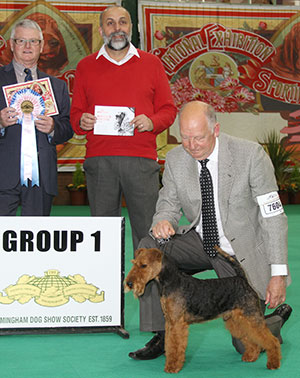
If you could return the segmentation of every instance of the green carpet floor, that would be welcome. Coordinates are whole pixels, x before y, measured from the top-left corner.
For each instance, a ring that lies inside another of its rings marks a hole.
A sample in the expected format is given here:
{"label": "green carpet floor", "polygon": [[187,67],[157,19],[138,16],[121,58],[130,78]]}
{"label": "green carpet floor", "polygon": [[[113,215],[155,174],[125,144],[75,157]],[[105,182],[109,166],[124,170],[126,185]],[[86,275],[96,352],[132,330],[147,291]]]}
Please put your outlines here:
{"label": "green carpet floor", "polygon": [[[128,352],[137,349],[145,344],[149,339],[151,335],[139,332],[138,311],[138,301],[134,299],[132,294],[125,294],[125,328],[130,334],[130,339],[124,339],[116,334],[76,334],[36,335],[14,335],[0,336],[0,378],[151,378],[168,376],[163,371],[165,360],[164,356],[152,361],[134,361],[128,357]],[[300,376],[299,348],[300,332],[300,321],[299,317],[300,309],[299,293],[300,285],[300,205],[289,205],[284,208],[288,216],[289,228],[289,260],[293,281],[292,285],[287,289],[287,302],[292,306],[294,311],[281,332],[285,342],[282,346],[282,365],[280,369],[275,371],[269,371],[266,367],[266,355],[262,354],[256,363],[244,363],[231,345],[231,336],[224,328],[222,320],[218,320],[199,325],[192,325],[190,329],[189,342],[186,354],[186,362],[183,369],[177,376],[188,378],[194,377],[213,378],[258,378],[262,377],[283,378],[296,378]],[[59,216],[89,216],[89,207],[72,207],[58,206],[53,208],[52,215]],[[122,214],[126,217],[126,234],[125,238],[126,250],[126,273],[131,268],[130,260],[132,256],[132,247],[129,224],[125,207]],[[214,273],[203,273],[201,277],[209,277]]]}

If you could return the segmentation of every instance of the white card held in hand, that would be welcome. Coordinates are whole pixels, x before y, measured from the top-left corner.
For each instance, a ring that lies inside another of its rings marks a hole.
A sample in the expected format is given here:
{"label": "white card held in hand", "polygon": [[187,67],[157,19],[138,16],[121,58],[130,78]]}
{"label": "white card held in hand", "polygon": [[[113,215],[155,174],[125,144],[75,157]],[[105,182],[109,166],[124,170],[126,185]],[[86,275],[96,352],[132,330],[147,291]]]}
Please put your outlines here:
{"label": "white card held in hand", "polygon": [[135,118],[135,108],[128,107],[110,106],[101,106],[95,105],[95,115],[97,118],[94,128],[94,134],[99,135],[125,136],[134,136],[134,125],[129,123]]}

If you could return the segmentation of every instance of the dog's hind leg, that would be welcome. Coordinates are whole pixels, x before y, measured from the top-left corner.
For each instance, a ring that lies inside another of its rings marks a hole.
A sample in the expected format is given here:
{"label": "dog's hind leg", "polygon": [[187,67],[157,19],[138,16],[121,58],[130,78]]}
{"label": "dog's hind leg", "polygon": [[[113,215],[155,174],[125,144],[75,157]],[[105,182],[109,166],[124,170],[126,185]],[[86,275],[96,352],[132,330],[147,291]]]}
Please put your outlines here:
{"label": "dog's hind leg", "polygon": [[261,347],[261,349],[265,350],[268,358],[267,363],[267,368],[272,370],[280,368],[281,353],[281,349],[279,341],[271,332],[266,325],[264,321],[258,323],[254,321],[248,326],[249,332],[249,338],[255,343]]}
{"label": "dog's hind leg", "polygon": [[246,320],[240,311],[236,312],[232,312],[232,316],[231,316],[225,320],[224,318],[226,328],[228,329],[233,337],[240,340],[244,344],[245,350],[242,356],[242,360],[246,362],[253,362],[257,360],[260,354],[261,349],[256,343],[252,341],[252,339],[248,337],[249,333],[247,326]]}
{"label": "dog's hind leg", "polygon": [[245,316],[240,312],[236,311],[226,322],[226,326],[230,331],[233,337],[239,338],[243,343],[245,347],[245,351],[242,357],[242,361],[251,362],[257,360],[261,351],[265,350],[268,358],[267,365],[267,369],[278,369],[280,366],[281,355],[280,348],[280,344],[278,340],[270,331],[267,327],[263,319],[258,319],[254,317],[249,317]]}

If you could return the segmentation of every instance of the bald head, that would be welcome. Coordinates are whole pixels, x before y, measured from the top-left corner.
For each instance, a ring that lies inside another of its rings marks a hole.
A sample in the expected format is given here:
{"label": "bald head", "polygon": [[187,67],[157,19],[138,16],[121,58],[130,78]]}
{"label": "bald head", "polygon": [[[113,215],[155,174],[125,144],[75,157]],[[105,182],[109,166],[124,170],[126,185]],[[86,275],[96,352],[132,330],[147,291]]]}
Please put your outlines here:
{"label": "bald head", "polygon": [[206,159],[212,152],[215,146],[216,137],[219,135],[219,122],[217,124],[215,112],[212,106],[203,102],[197,101],[193,101],[186,104],[181,110],[179,116],[180,128],[180,132],[184,149],[194,158],[198,160]]}

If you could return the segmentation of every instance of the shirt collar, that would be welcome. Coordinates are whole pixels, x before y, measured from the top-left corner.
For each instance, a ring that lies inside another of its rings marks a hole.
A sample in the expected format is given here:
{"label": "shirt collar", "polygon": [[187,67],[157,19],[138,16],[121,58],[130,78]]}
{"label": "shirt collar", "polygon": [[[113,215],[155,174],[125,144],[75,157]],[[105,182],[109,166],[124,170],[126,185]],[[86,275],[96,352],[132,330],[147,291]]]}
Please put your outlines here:
{"label": "shirt collar", "polygon": [[[17,77],[24,79],[20,81],[24,81],[25,79],[26,73],[25,75],[24,69],[27,68],[23,65],[19,63],[14,60],[12,61],[15,72]],[[30,68],[33,79],[33,80],[37,79],[37,65],[34,66]]]}
{"label": "shirt collar", "polygon": [[[215,145],[213,150],[212,153],[206,158],[210,161],[208,161],[208,165],[210,165],[212,163],[218,163],[218,158],[219,144],[219,140],[217,136],[216,138]],[[201,166],[200,159],[199,161],[198,159],[198,164],[199,170],[200,172]]]}
{"label": "shirt collar", "polygon": [[217,162],[218,160],[219,143],[219,140],[217,136],[215,140],[215,145],[213,150],[211,154],[208,157],[209,160],[212,161]]}
{"label": "shirt collar", "polygon": [[117,65],[121,65],[125,63],[130,60],[133,56],[138,56],[136,57],[140,58],[140,56],[137,50],[133,44],[131,42],[129,45],[129,48],[126,55],[125,56],[121,61],[117,61],[110,57],[106,50],[105,45],[106,44],[103,44],[98,53],[96,59],[97,59],[102,55],[108,60],[113,63]]}
{"label": "shirt collar", "polygon": [[[217,136],[215,146],[212,152],[207,158],[209,160],[207,164],[207,167],[213,168],[217,170],[218,165],[219,147],[219,139]],[[199,174],[200,174],[202,167],[199,159],[198,162],[198,168]]]}

